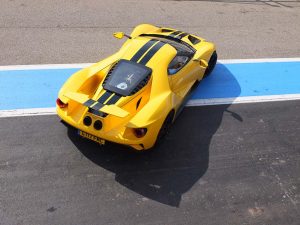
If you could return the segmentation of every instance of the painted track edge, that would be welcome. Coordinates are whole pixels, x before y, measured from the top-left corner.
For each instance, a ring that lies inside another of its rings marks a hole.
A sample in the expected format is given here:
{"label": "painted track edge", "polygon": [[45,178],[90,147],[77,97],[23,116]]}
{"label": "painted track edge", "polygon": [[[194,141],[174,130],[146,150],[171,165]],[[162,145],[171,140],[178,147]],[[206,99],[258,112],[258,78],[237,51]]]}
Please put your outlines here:
{"label": "painted track edge", "polygon": [[[256,96],[237,97],[231,98],[222,98],[200,99],[192,99],[187,102],[186,107],[207,106],[216,105],[220,105],[250,103],[273,102],[279,101],[283,101],[300,100],[300,94],[285,94],[283,95],[278,95]],[[0,118],[13,117],[27,116],[48,115],[52,115],[56,114],[56,110],[55,106],[50,108],[36,108],[26,109],[4,110],[0,110]]]}
{"label": "painted track edge", "polygon": [[[87,67],[93,64],[94,63],[75,63],[73,64],[46,64],[26,65],[12,65],[0,66],[0,71],[19,70],[34,70],[53,69],[74,69],[78,68],[79,69]],[[270,58],[250,59],[224,59],[218,60],[218,63],[224,64],[228,64],[249,63],[258,63],[279,62],[300,62],[300,57],[295,57],[293,58]]]}

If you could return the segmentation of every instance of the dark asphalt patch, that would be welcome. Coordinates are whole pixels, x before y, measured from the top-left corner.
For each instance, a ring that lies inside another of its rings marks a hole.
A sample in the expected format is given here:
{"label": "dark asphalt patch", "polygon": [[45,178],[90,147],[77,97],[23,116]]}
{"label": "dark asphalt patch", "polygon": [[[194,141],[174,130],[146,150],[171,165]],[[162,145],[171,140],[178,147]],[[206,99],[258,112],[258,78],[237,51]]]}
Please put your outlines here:
{"label": "dark asphalt patch", "polygon": [[110,144],[103,148],[96,144],[80,138],[62,124],[56,116],[38,116],[0,119],[0,177],[1,181],[0,198],[0,216],[2,224],[164,224],[258,224],[299,224],[300,153],[299,149],[300,143],[299,133],[300,127],[300,101],[283,102],[195,107],[185,108],[163,143],[153,151],[137,154],[118,145]]}

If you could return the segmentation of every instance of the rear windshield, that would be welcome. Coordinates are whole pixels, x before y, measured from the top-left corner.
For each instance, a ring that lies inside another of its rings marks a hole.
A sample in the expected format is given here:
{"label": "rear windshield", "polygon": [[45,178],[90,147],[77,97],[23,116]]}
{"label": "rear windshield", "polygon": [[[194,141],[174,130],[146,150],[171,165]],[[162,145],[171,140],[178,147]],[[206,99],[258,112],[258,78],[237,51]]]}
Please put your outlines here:
{"label": "rear windshield", "polygon": [[112,70],[110,74],[106,78],[105,84],[103,85],[104,89],[105,89],[123,96],[128,96],[133,94],[135,89],[140,86],[141,83],[151,75],[152,70],[149,68],[143,65],[137,63],[122,59],[118,63]]}
{"label": "rear windshield", "polygon": [[157,34],[143,34],[140,36],[145,36],[150,37],[153,39],[155,39],[163,42],[169,44],[176,49],[177,53],[177,55],[182,55],[191,56],[195,53],[195,49],[191,46],[183,41],[170,36],[161,35]]}

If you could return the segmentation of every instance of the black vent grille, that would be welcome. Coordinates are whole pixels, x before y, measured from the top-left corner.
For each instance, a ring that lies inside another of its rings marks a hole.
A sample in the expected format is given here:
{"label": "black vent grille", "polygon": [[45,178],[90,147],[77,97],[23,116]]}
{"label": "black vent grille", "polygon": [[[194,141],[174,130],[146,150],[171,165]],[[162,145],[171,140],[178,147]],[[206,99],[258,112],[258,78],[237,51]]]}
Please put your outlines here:
{"label": "black vent grille", "polygon": [[188,38],[191,42],[191,43],[195,45],[201,42],[200,41],[198,38],[197,38],[190,35],[189,34]]}
{"label": "black vent grille", "polygon": [[114,69],[118,63],[117,61],[110,69],[107,74],[103,82],[102,86],[104,87],[107,81]]}
{"label": "black vent grille", "polygon": [[163,32],[173,32],[175,30],[164,28],[162,28],[161,31],[161,32],[165,33]]}
{"label": "black vent grille", "polygon": [[147,85],[148,81],[150,80],[151,74],[149,74],[146,78],[139,83],[136,87],[130,94],[130,95],[134,95],[136,93],[140,90]]}

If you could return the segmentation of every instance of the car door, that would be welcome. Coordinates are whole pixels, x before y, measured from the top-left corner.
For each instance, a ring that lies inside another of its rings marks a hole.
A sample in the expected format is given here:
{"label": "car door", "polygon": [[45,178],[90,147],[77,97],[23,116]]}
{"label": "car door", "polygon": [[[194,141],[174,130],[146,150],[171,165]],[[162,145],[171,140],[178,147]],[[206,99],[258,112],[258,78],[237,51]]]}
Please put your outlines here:
{"label": "car door", "polygon": [[170,66],[175,59],[176,61],[176,57],[180,57],[178,54],[172,61],[169,66],[168,68],[168,72],[170,84],[170,86],[173,92],[182,97],[185,97],[181,95],[185,95],[186,91],[185,90],[190,88],[195,82],[196,80],[201,78],[200,75],[202,74],[201,71],[201,67],[199,66],[199,62],[196,62],[191,59],[191,57],[189,57],[188,62],[176,71],[170,71]]}

